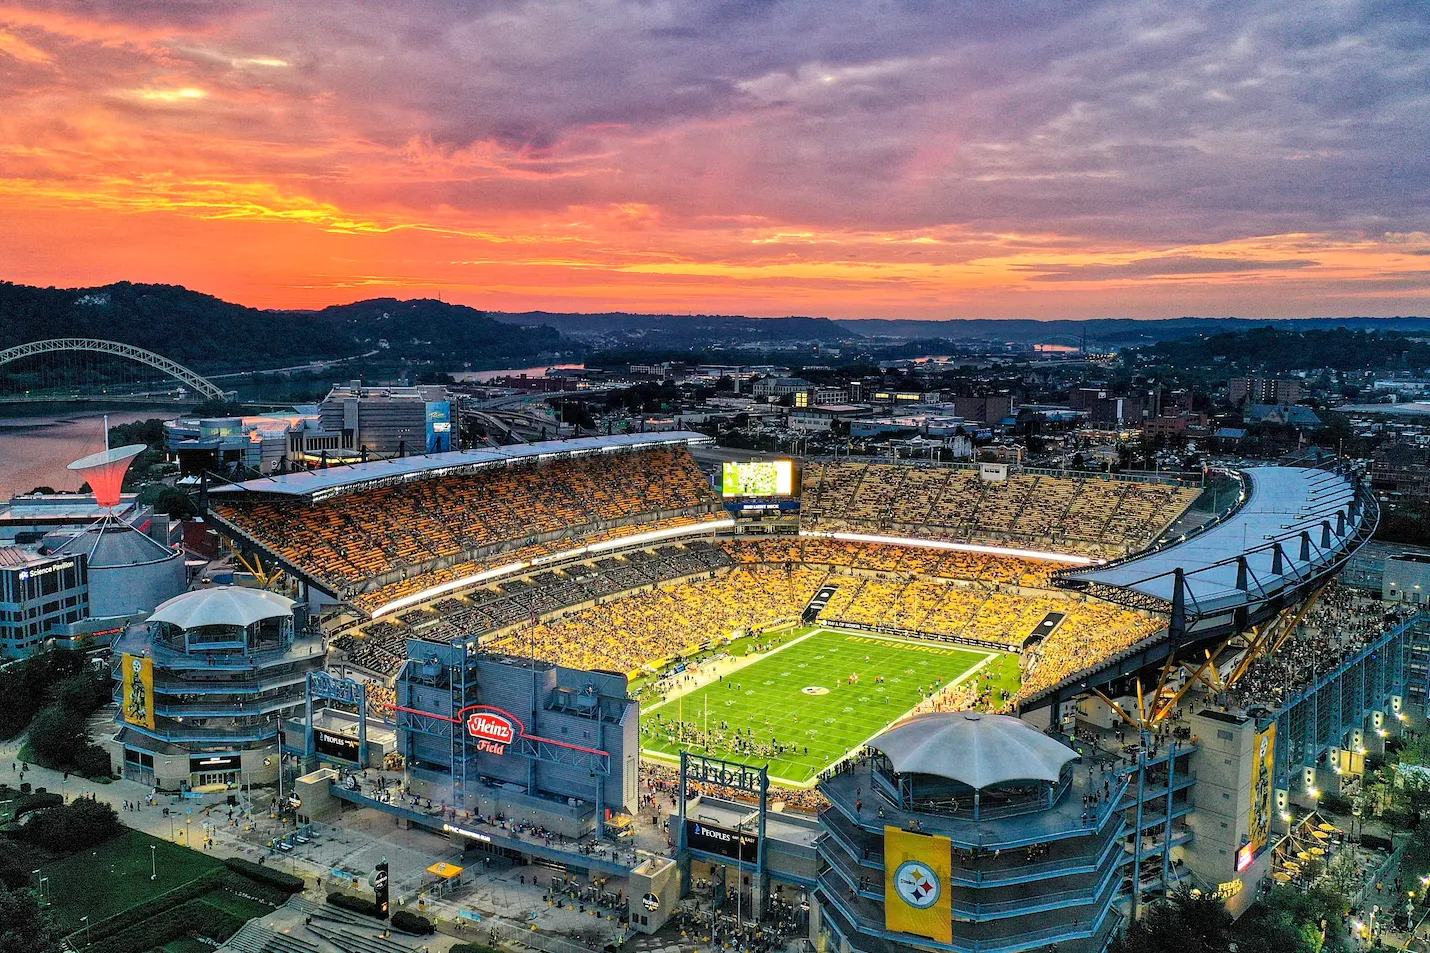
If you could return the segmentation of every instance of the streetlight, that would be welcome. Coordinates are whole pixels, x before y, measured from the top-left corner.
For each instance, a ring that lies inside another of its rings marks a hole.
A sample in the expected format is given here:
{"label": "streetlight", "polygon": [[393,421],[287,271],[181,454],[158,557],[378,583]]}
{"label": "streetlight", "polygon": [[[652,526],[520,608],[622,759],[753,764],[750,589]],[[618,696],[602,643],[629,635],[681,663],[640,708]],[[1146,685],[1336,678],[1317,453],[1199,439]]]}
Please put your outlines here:
{"label": "streetlight", "polygon": [[85,945],[89,946],[89,916],[85,915],[80,918],[80,921],[84,923],[85,939]]}
{"label": "streetlight", "polygon": [[48,906],[48,890],[47,885],[48,881],[48,877],[41,877],[39,882],[40,884],[40,891],[44,906]]}
{"label": "streetlight", "polygon": [[157,879],[156,856],[156,845],[150,844],[151,854],[151,881],[155,881]]}

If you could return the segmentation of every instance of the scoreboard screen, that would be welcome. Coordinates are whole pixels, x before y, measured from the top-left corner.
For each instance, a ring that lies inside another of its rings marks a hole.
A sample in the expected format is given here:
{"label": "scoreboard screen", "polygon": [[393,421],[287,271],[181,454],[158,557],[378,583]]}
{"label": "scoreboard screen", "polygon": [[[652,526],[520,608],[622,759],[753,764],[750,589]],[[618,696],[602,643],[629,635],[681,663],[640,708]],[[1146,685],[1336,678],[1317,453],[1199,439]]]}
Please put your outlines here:
{"label": "scoreboard screen", "polygon": [[797,493],[795,466],[792,460],[730,462],[723,464],[721,491],[722,497],[788,497]]}

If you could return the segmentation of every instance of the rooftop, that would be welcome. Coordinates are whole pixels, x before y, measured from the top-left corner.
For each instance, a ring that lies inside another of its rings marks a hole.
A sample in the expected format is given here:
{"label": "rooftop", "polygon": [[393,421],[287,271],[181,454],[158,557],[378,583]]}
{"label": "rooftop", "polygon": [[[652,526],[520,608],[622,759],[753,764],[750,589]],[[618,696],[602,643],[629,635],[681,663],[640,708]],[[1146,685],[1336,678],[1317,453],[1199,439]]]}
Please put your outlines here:
{"label": "rooftop", "polygon": [[569,454],[609,452],[710,441],[704,434],[688,431],[669,431],[657,433],[629,434],[544,441],[526,444],[429,454],[379,460],[260,478],[213,489],[214,494],[248,492],[318,499],[370,483],[416,480],[475,470],[519,460],[550,458]]}
{"label": "rooftop", "polygon": [[[1368,518],[1363,507],[1359,516],[1350,519],[1350,509],[1358,488],[1354,478],[1336,472],[1309,468],[1268,466],[1247,468],[1248,492],[1244,505],[1210,529],[1107,566],[1069,571],[1070,580],[1120,587],[1172,602],[1175,569],[1184,570],[1189,611],[1208,612],[1246,603],[1310,575],[1330,563],[1356,539],[1356,522]],[[1246,555],[1247,589],[1238,588],[1238,555]],[[1328,552],[1321,547],[1323,521],[1331,522],[1333,544]],[[1310,559],[1301,559],[1300,533],[1311,534]],[[1337,512],[1347,513],[1345,537],[1336,537]],[[1281,541],[1283,557],[1279,573],[1275,571],[1274,541]]]}
{"label": "rooftop", "polygon": [[1001,715],[983,715],[973,712],[935,712],[907,719],[870,741],[869,746],[885,753],[896,772],[932,775],[957,781],[977,790],[1012,781],[1058,781],[1063,766],[1079,757],[1078,753],[1018,718]]}
{"label": "rooftop", "polygon": [[183,593],[159,605],[148,621],[170,623],[186,630],[210,625],[233,625],[245,627],[266,619],[291,616],[295,602],[285,597],[268,591],[236,586],[218,586]]}

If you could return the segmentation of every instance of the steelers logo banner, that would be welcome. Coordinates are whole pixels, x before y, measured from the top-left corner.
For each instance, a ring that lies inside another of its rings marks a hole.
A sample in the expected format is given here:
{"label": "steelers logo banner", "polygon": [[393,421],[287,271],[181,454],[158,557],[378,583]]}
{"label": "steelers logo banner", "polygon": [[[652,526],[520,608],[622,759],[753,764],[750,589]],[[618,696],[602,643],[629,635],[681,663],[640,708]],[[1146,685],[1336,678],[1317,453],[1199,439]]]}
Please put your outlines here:
{"label": "steelers logo banner", "polygon": [[949,887],[951,847],[949,838],[919,834],[893,827],[885,827],[885,912],[887,929],[925,937],[944,943],[952,943],[951,894]]}

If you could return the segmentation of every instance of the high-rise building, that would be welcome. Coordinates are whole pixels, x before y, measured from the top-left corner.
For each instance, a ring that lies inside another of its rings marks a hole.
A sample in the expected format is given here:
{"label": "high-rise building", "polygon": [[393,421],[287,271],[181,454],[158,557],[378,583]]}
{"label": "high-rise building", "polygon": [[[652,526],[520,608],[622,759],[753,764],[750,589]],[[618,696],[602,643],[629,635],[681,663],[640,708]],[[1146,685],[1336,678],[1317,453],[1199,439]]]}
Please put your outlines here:
{"label": "high-rise building", "polygon": [[342,434],[345,447],[385,456],[407,453],[445,452],[453,449],[453,426],[450,397],[444,387],[433,385],[409,386],[363,386],[358,380],[345,385],[336,385],[318,407],[323,432]]}
{"label": "high-rise building", "polygon": [[1301,398],[1300,382],[1292,378],[1241,377],[1230,379],[1228,384],[1229,400],[1234,406],[1244,403],[1261,404],[1296,404]]}

